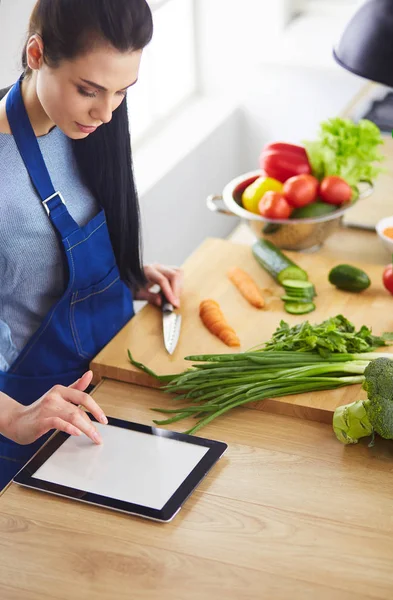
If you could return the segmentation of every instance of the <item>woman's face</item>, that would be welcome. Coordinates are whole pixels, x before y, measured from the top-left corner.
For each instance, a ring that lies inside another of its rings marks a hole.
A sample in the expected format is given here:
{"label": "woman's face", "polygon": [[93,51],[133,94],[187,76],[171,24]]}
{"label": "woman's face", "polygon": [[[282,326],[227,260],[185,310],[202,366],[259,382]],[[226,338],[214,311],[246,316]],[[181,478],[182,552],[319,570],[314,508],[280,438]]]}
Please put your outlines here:
{"label": "woman's face", "polygon": [[42,62],[35,72],[37,96],[47,116],[57,126],[69,137],[73,139],[81,139],[86,137],[100,126],[110,121],[113,113],[125,98],[127,89],[137,81],[142,51],[135,51],[123,53],[111,47],[105,46],[100,46],[75,59],[62,61],[58,67],[52,68]]}

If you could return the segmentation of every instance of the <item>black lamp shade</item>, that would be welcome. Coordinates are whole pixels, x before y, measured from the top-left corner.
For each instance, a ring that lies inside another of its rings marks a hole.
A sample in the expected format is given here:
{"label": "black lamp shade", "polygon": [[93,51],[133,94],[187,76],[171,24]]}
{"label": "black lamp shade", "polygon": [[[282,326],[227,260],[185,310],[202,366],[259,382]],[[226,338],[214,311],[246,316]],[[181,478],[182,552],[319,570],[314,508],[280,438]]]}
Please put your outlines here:
{"label": "black lamp shade", "polygon": [[393,0],[370,0],[359,8],[348,24],[337,46],[333,52],[335,60],[344,68],[355,74],[365,78],[388,86],[393,88]]}

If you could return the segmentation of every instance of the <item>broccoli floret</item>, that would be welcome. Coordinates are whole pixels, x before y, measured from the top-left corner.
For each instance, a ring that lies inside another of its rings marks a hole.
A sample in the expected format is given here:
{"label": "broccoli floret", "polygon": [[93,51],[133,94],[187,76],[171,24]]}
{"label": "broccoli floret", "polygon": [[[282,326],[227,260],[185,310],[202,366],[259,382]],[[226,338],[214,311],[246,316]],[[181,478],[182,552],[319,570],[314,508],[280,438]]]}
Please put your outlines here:
{"label": "broccoli floret", "polygon": [[335,411],[333,418],[333,429],[339,441],[345,444],[356,444],[361,438],[372,435],[373,431],[373,428],[368,418],[366,410],[363,401],[358,401],[347,405],[339,406]]}
{"label": "broccoli floret", "polygon": [[375,432],[385,439],[393,439],[393,360],[386,358],[379,358],[370,362],[364,371],[365,379],[363,386],[367,393],[369,399],[364,402],[365,409],[370,422]]}
{"label": "broccoli floret", "polygon": [[376,433],[386,439],[393,439],[393,354],[392,359],[381,357],[371,361],[366,368],[364,372],[365,379],[363,385],[369,398],[336,408],[333,418],[333,428],[337,438],[344,444],[356,444],[360,438]]}

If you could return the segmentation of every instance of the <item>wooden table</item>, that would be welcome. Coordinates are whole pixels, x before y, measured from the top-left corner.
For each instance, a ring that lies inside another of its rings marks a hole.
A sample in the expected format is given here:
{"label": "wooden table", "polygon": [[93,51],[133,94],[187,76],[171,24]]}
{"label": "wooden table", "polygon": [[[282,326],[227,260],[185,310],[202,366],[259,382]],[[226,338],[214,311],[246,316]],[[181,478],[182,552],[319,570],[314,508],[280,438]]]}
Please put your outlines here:
{"label": "wooden table", "polygon": [[[229,443],[228,451],[186,503],[172,523],[159,524],[24,489],[12,484],[0,498],[0,599],[5,600],[91,600],[145,599],[212,600],[220,597],[239,600],[270,598],[277,600],[340,600],[391,599],[393,587],[393,526],[392,509],[393,487],[393,444],[380,440],[372,450],[365,443],[350,447],[341,446],[327,425],[239,408],[204,429],[202,434]],[[171,399],[159,391],[107,380],[93,394],[109,415],[151,424],[151,407],[167,406]],[[179,423],[177,429],[183,431],[188,423]]]}

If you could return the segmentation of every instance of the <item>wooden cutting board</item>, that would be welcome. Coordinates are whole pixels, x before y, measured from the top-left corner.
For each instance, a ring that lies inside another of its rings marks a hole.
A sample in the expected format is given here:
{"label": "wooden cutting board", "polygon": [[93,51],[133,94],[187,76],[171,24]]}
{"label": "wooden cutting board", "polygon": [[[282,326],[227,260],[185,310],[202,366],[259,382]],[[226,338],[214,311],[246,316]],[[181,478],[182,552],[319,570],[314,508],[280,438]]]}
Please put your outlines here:
{"label": "wooden cutting board", "polygon": [[[281,320],[294,324],[307,319],[315,323],[341,313],[359,327],[364,324],[371,327],[375,334],[393,330],[393,297],[388,294],[381,284],[382,266],[357,264],[370,275],[372,286],[358,295],[338,290],[329,283],[327,276],[330,269],[339,262],[316,254],[296,253],[286,253],[300,266],[306,270],[317,291],[316,310],[308,315],[298,316],[285,313],[280,296],[284,292],[258,264],[252,255],[250,246],[232,243],[221,239],[207,239],[190,257],[183,266],[185,275],[184,291],[181,299],[182,329],[180,339],[174,354],[170,357],[165,350],[162,337],[162,318],[160,310],[149,305],[142,309],[96,357],[91,364],[95,383],[104,377],[146,386],[157,387],[156,380],[136,369],[128,362],[127,348],[135,358],[159,374],[178,373],[192,365],[183,356],[201,354],[234,352],[203,327],[198,314],[199,301],[211,297],[219,303],[227,319],[241,339],[241,348],[237,351],[244,351],[269,339]],[[253,408],[330,423],[335,407],[366,396],[358,384],[332,391],[325,391],[268,400],[251,405]],[[241,267],[250,274],[261,287],[266,301],[265,309],[259,310],[250,306],[228,279],[226,273],[234,266]]]}

